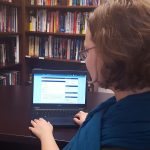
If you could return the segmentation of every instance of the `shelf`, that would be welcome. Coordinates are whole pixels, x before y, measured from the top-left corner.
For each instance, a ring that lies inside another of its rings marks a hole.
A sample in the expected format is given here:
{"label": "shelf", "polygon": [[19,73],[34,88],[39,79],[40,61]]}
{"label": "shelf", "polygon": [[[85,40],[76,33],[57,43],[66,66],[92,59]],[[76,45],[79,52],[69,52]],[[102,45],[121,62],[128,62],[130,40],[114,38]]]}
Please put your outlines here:
{"label": "shelf", "polygon": [[78,10],[82,11],[85,10],[83,11],[88,10],[94,9],[98,6],[46,6],[34,5],[31,5],[27,6],[27,8],[34,9],[57,9],[61,10],[59,9],[66,10],[67,8],[67,12],[69,10]]}
{"label": "shelf", "polygon": [[0,5],[2,5],[14,7],[19,7],[19,5],[13,2],[1,2],[0,0]]}
{"label": "shelf", "polygon": [[11,64],[7,65],[0,65],[0,70],[3,70],[13,68],[20,67],[22,65],[19,63],[15,64]]}
{"label": "shelf", "polygon": [[0,32],[0,36],[13,36],[20,35],[20,33],[16,32]]}
{"label": "shelf", "polygon": [[51,61],[64,62],[78,63],[85,63],[85,62],[77,60],[71,60],[65,59],[53,58],[39,57],[32,56],[26,55],[25,58],[27,60],[42,60]]}
{"label": "shelf", "polygon": [[42,36],[46,35],[50,35],[59,36],[64,36],[77,37],[85,37],[85,34],[81,34],[67,33],[60,33],[46,32],[38,32],[30,31],[25,32],[30,35],[34,35],[39,36],[44,35]]}

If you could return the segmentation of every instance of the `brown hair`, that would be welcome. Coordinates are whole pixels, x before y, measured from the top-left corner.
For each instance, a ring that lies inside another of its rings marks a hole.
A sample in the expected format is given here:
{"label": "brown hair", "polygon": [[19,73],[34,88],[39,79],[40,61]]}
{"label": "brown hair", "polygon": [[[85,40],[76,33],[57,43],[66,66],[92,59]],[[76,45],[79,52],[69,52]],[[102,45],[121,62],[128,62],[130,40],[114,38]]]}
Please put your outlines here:
{"label": "brown hair", "polygon": [[94,12],[90,15],[88,23],[89,23],[89,28],[91,32],[93,42],[97,45],[97,54],[101,54],[104,65],[101,70],[101,73],[104,79],[100,84],[103,87],[108,88],[112,86],[118,90],[128,90],[141,89],[146,87],[150,87],[150,5],[149,0],[113,0],[113,2],[97,7]]}

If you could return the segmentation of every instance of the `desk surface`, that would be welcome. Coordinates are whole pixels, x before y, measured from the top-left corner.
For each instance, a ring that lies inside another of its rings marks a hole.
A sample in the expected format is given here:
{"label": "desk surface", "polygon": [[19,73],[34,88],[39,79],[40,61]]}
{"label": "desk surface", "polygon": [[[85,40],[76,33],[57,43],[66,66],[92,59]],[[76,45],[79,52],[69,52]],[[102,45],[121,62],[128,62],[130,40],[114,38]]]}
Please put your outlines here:
{"label": "desk surface", "polygon": [[[0,87],[0,141],[22,142],[27,143],[33,141],[31,142],[35,142],[37,141],[35,137],[30,134],[32,133],[28,130],[28,126],[30,125],[31,110],[32,96],[32,92],[31,87],[27,86],[8,86],[4,87]],[[88,93],[87,100],[87,110],[91,110],[93,108],[98,104],[104,101],[110,97],[112,96],[112,94],[104,93]],[[56,140],[65,141],[69,141],[73,136],[76,133],[77,129],[73,128],[54,128],[54,135]]]}

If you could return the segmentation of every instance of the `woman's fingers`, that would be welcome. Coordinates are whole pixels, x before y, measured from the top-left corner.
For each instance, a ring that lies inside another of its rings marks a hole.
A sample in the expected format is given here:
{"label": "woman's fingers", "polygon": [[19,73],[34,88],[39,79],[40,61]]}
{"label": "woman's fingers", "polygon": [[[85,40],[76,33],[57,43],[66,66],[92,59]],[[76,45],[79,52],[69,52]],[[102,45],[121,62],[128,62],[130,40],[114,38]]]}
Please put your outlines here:
{"label": "woman's fingers", "polygon": [[37,124],[40,122],[39,119],[34,119],[34,122]]}
{"label": "woman's fingers", "polygon": [[81,125],[81,121],[77,118],[73,118],[73,119],[75,122],[76,123],[79,125]]}
{"label": "woman's fingers", "polygon": [[83,111],[79,111],[77,114],[76,113],[74,117],[80,117],[82,113],[85,113]]}
{"label": "woman's fingers", "polygon": [[36,128],[37,124],[35,121],[31,120],[31,123],[34,128],[35,126]]}

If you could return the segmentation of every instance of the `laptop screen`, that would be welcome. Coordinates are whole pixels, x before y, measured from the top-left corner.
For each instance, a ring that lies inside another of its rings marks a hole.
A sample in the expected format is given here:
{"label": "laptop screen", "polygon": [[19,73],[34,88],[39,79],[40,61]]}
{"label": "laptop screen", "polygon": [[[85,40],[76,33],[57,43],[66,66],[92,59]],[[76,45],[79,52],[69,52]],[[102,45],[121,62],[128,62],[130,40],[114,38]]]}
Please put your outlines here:
{"label": "laptop screen", "polygon": [[86,94],[86,74],[68,73],[34,73],[33,76],[33,104],[85,104]]}

